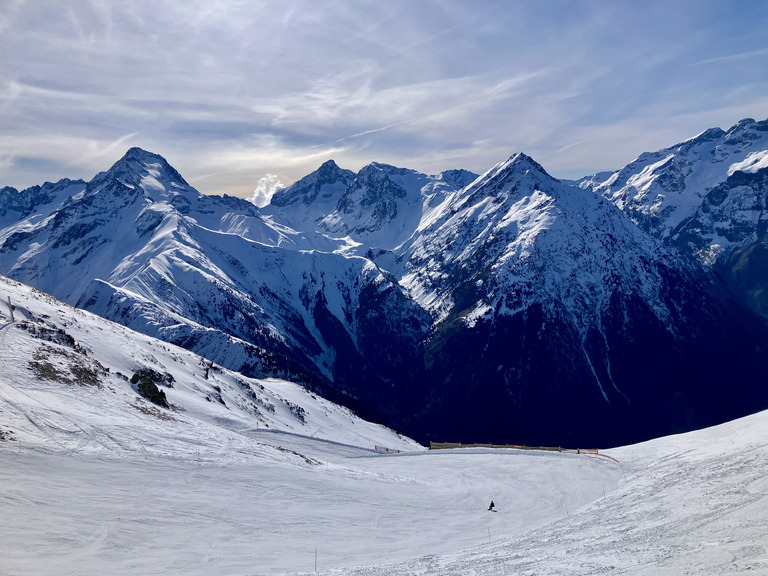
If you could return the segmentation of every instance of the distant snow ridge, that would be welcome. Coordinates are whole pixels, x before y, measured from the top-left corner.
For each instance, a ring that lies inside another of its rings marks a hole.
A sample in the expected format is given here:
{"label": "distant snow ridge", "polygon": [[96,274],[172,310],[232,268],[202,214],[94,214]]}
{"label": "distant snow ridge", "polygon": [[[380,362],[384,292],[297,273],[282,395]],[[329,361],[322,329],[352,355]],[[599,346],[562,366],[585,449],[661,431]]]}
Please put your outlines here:
{"label": "distant snow ridge", "polygon": [[410,170],[379,163],[368,164],[358,173],[340,169],[332,160],[322,165],[318,170],[276,194],[264,213],[275,216],[298,230],[315,231],[333,237],[347,237],[368,247],[375,247],[388,250],[394,248],[409,238],[419,225],[423,213],[442,201],[446,194],[462,187],[476,178],[476,174],[463,170],[453,170],[430,176]]}
{"label": "distant snow ridge", "polygon": [[768,121],[757,122],[746,118],[726,132],[718,128],[709,129],[692,139],[657,152],[643,154],[630,164],[601,181],[590,180],[582,183],[608,198],[629,215],[643,228],[662,238],[669,238],[677,232],[683,222],[695,217],[708,193],[725,182],[738,171],[754,173],[766,167],[765,154],[768,149]]}
{"label": "distant snow ridge", "polygon": [[764,315],[768,312],[768,304],[764,271],[768,261],[764,246],[768,199],[768,120],[757,122],[746,118],[727,131],[716,128],[707,130],[697,137],[658,152],[642,154],[638,159],[615,173],[582,181],[581,185],[607,197],[644,229],[685,252],[694,255],[701,264],[714,268],[729,280],[730,287],[736,290],[752,309]]}
{"label": "distant snow ridge", "polygon": [[[766,167],[761,152],[767,133],[765,122],[744,121],[727,132],[712,130],[670,149],[642,156],[627,168],[570,184],[553,178],[529,156],[517,153],[481,176],[457,169],[433,175],[373,162],[355,174],[328,161],[316,171],[277,193],[263,210],[243,199],[200,195],[160,156],[135,148],[89,183],[64,181],[25,191],[0,190],[0,271],[134,329],[188,348],[220,365],[253,377],[285,377],[420,439],[576,445],[613,445],[722,421],[768,405],[768,392],[753,384],[768,367],[760,351],[768,342],[768,328],[731,295],[737,279],[747,286],[741,293],[762,294],[762,286],[742,271],[760,269]],[[699,262],[731,262],[732,280],[728,287]]]}

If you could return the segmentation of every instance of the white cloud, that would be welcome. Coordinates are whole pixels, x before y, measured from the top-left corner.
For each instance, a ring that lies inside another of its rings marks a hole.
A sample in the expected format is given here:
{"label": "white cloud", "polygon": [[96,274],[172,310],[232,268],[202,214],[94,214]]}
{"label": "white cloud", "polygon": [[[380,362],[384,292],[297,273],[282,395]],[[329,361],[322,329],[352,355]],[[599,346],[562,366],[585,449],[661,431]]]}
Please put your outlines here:
{"label": "white cloud", "polygon": [[269,204],[274,193],[281,189],[285,188],[285,186],[275,174],[266,174],[264,177],[260,178],[252,197],[247,200],[259,207],[263,207]]}

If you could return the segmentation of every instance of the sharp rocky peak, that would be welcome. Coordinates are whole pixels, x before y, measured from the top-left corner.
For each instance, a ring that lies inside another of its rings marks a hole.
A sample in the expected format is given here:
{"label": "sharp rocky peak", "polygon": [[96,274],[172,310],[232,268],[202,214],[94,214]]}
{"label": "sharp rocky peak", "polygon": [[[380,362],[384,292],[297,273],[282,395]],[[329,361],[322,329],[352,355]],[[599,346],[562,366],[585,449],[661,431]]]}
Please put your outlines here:
{"label": "sharp rocky peak", "polygon": [[118,181],[130,187],[143,187],[146,178],[150,177],[166,188],[174,184],[178,187],[189,188],[189,184],[185,181],[178,171],[169,164],[166,159],[159,155],[134,146],[128,150],[123,157],[119,160],[106,172],[98,174],[91,182],[88,187],[101,186],[111,181]]}
{"label": "sharp rocky peak", "polygon": [[498,164],[468,186],[462,194],[463,198],[462,203],[466,202],[475,203],[487,197],[494,197],[498,198],[502,195],[508,195],[513,192],[520,191],[525,194],[535,189],[550,191],[558,185],[559,181],[548,174],[543,167],[530,157],[522,153],[517,153],[504,162]]}
{"label": "sharp rocky peak", "polygon": [[557,182],[557,180],[547,173],[543,167],[529,156],[523,153],[518,153],[511,156],[508,160],[497,165],[484,175],[478,182],[501,182],[520,181],[524,179],[531,179],[534,184],[540,184]]}
{"label": "sharp rocky peak", "polygon": [[317,200],[319,196],[326,199],[334,198],[334,203],[354,177],[354,172],[339,167],[334,160],[330,159],[321,165],[318,169],[287,187],[279,190],[272,197],[270,203],[273,207],[281,208],[298,203],[308,206]]}
{"label": "sharp rocky peak", "polygon": [[396,167],[376,162],[372,162],[361,169],[358,173],[357,178],[361,180],[382,180],[388,178],[390,174],[399,170]]}
{"label": "sharp rocky peak", "polygon": [[528,172],[533,171],[547,176],[551,178],[544,168],[532,158],[524,153],[518,152],[510,157],[502,166],[511,167],[517,172]]}
{"label": "sharp rocky peak", "polygon": [[320,174],[333,174],[343,172],[343,171],[333,159],[329,159],[320,166],[317,171]]}
{"label": "sharp rocky peak", "polygon": [[[390,174],[402,170],[385,164],[371,163],[360,170],[339,201],[338,209],[343,212],[349,212],[357,206],[374,206],[383,202],[390,203],[406,196],[406,191],[401,185],[390,179]],[[391,206],[386,211],[387,213],[397,211]]]}

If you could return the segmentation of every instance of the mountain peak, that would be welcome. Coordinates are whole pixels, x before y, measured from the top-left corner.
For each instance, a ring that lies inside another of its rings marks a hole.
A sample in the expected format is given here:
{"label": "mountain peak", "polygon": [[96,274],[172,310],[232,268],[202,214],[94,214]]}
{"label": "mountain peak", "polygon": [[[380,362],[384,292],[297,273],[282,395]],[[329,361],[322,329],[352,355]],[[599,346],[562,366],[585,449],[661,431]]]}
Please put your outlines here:
{"label": "mountain peak", "polygon": [[744,118],[739,121],[733,126],[731,130],[737,130],[737,129],[749,127],[757,123],[756,122],[753,118]]}
{"label": "mountain peak", "polygon": [[516,172],[521,172],[534,171],[549,176],[549,175],[541,165],[529,156],[522,152],[517,153],[512,155],[502,166],[514,167]]}
{"label": "mountain peak", "polygon": [[375,177],[382,178],[386,178],[386,172],[384,169],[384,165],[376,162],[371,162],[360,169],[356,176],[356,179],[365,178]]}
{"label": "mountain peak", "polygon": [[184,185],[188,185],[180,174],[167,161],[163,156],[143,149],[138,147],[131,147],[125,154],[112,168],[120,167],[122,169],[129,169],[137,172],[144,173],[150,170],[157,171],[162,175],[173,181]]}
{"label": "mountain peak", "polygon": [[308,207],[317,202],[323,205],[318,207],[318,214],[312,213],[312,220],[316,219],[320,214],[325,215],[334,208],[338,199],[355,176],[353,172],[340,168],[334,160],[330,159],[325,162],[315,171],[286,187],[275,192],[270,201],[271,206],[279,208],[301,204]]}
{"label": "mountain peak", "polygon": [[126,152],[121,160],[132,161],[158,161],[167,162],[163,157],[155,153],[143,149],[139,147],[131,147]]}
{"label": "mountain peak", "polygon": [[746,136],[749,140],[753,140],[757,137],[756,132],[764,132],[768,131],[768,120],[760,121],[756,121],[751,118],[743,118],[727,131],[726,138],[729,140],[737,139]]}
{"label": "mountain peak", "polygon": [[516,188],[524,180],[531,180],[536,188],[557,181],[548,174],[543,167],[529,156],[521,152],[513,155],[506,161],[498,164],[476,181],[471,188],[486,194],[496,194],[503,189]]}
{"label": "mountain peak", "polygon": [[89,188],[102,187],[107,181],[118,181],[129,187],[147,188],[145,187],[170,189],[171,187],[180,188],[186,188],[190,187],[177,170],[170,165],[165,158],[158,154],[150,152],[138,147],[132,147],[106,172],[98,174],[89,184]]}
{"label": "mountain peak", "polygon": [[469,185],[477,179],[478,175],[467,170],[461,169],[452,169],[440,172],[437,176],[438,179],[448,183],[458,188],[462,188]]}
{"label": "mountain peak", "polygon": [[697,143],[708,142],[716,140],[723,137],[727,133],[718,127],[715,128],[710,128],[691,139],[685,142]]}

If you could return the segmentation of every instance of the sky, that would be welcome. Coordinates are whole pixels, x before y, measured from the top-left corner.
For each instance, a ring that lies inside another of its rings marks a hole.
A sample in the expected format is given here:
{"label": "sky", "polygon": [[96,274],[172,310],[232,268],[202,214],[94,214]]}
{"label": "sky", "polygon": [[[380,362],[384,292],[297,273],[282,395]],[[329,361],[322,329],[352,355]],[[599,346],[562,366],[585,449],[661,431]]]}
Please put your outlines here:
{"label": "sky", "polygon": [[277,183],[289,184],[331,159],[353,171],[375,160],[432,174],[461,167],[480,173],[522,150],[558,178],[574,178],[623,166],[643,152],[667,147],[717,125],[726,129],[742,118],[768,119],[768,2],[733,0],[624,1],[422,0],[131,0],[0,0],[0,186],[26,187],[67,177],[90,180],[135,145],[162,155],[202,193],[267,196]]}

